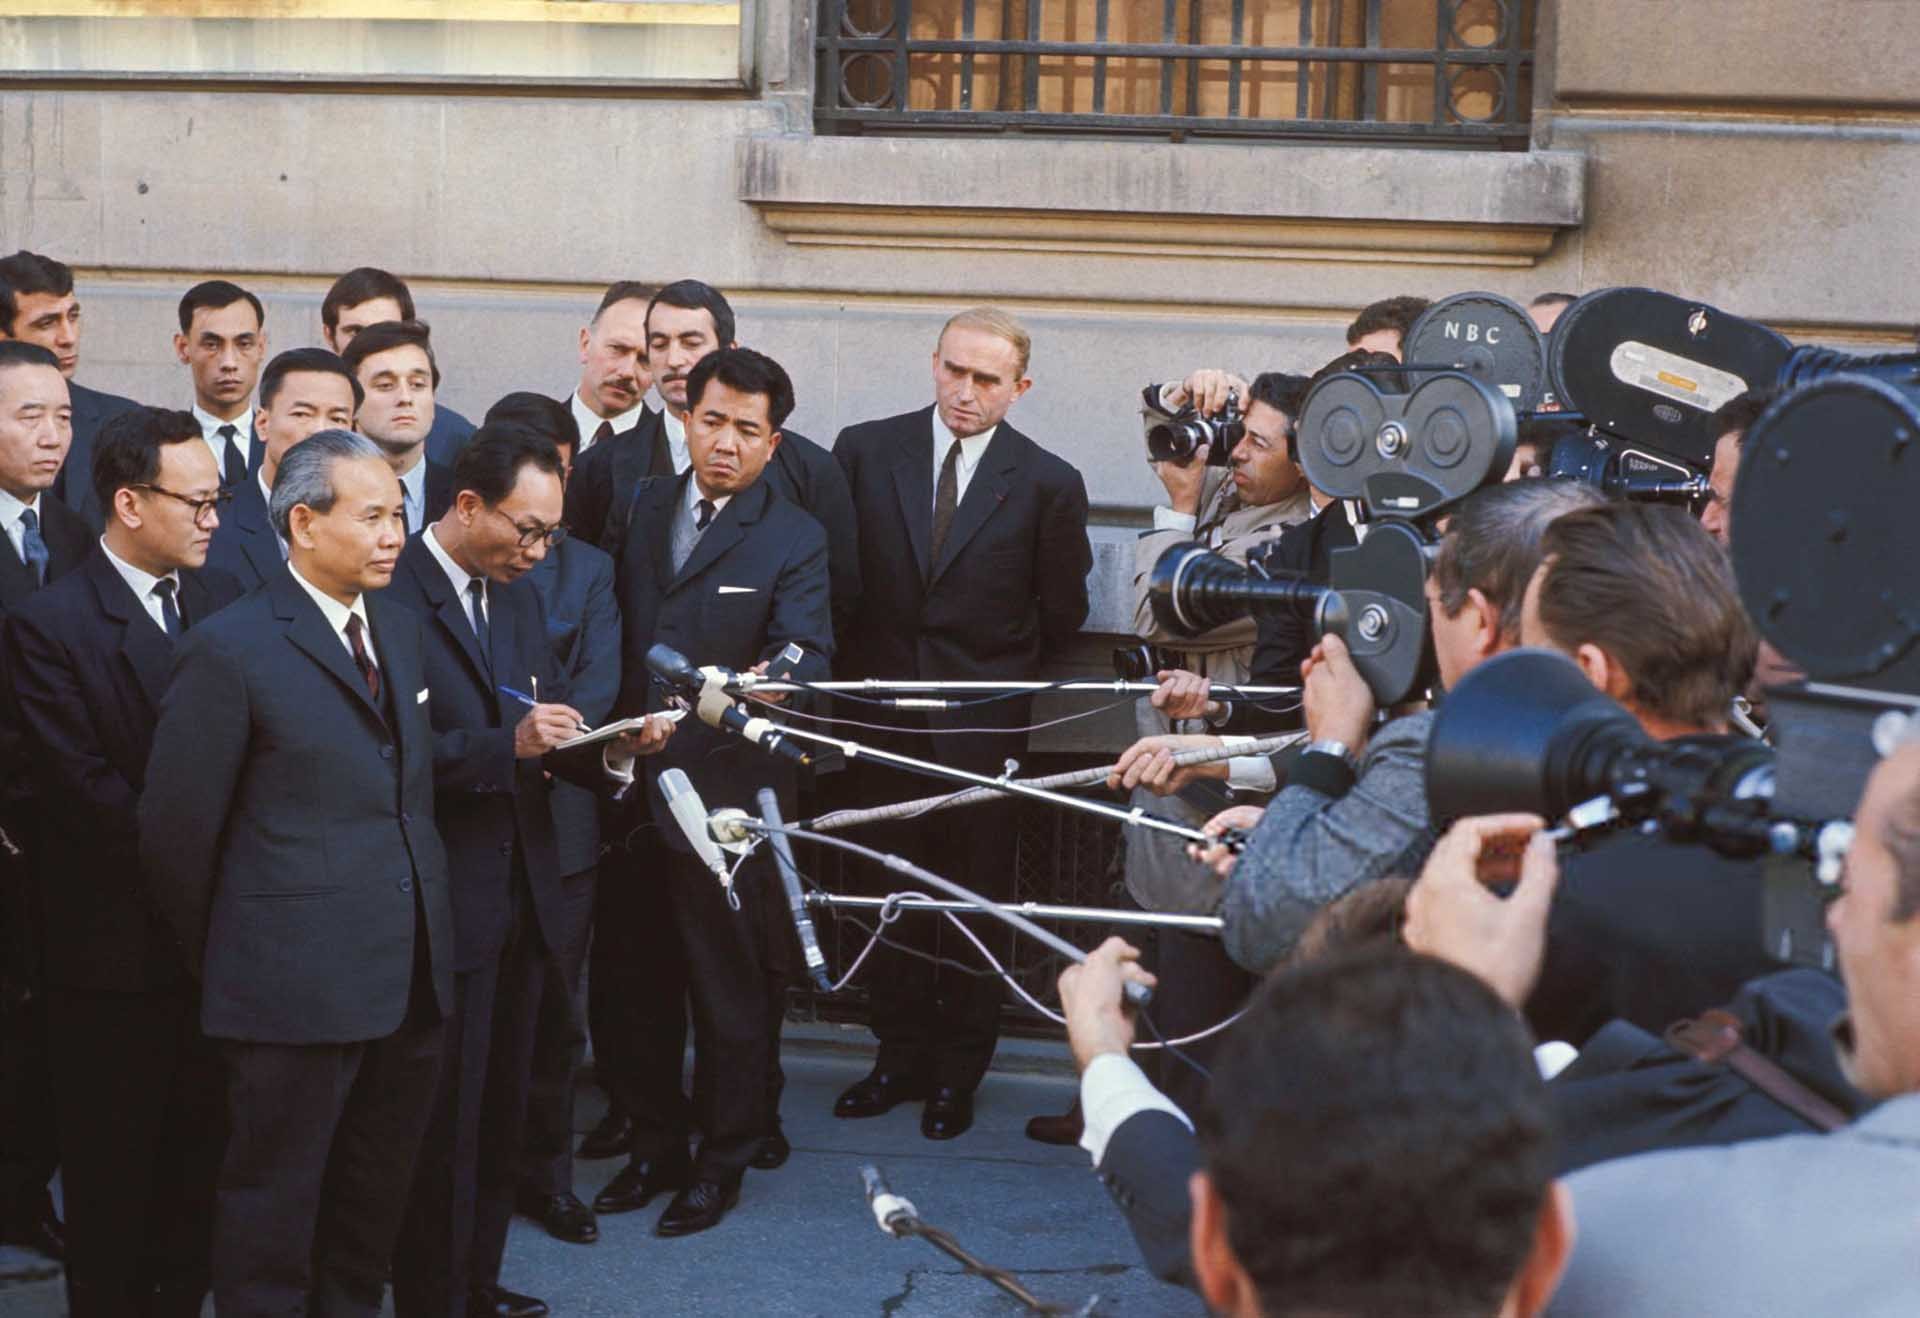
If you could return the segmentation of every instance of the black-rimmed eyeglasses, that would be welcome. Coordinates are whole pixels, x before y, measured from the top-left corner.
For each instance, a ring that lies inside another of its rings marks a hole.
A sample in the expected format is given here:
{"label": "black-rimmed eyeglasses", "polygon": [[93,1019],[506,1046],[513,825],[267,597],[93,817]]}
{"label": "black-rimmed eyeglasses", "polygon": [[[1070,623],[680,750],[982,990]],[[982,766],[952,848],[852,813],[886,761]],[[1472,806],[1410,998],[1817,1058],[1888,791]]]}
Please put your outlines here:
{"label": "black-rimmed eyeglasses", "polygon": [[129,487],[165,496],[185,504],[191,508],[195,525],[205,527],[209,517],[215,514],[232,500],[234,494],[224,489],[208,497],[197,497],[180,493],[157,485],[141,483]]}

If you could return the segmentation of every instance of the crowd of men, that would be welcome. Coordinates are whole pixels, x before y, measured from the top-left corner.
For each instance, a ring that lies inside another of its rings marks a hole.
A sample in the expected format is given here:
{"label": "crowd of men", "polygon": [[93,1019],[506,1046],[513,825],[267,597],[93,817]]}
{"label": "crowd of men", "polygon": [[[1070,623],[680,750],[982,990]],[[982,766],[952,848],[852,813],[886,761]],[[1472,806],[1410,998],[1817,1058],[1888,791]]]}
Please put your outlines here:
{"label": "crowd of men", "polygon": [[[62,1258],[74,1315],[270,1314],[379,1312],[389,1283],[402,1317],[544,1314],[501,1277],[509,1219],[518,1210],[564,1241],[594,1241],[598,1216],[664,1203],[658,1235],[710,1230],[740,1203],[748,1171],[782,1166],[780,1032],[797,950],[770,860],[755,851],[720,885],[673,821],[657,781],[677,768],[708,801],[825,791],[849,806],[898,800],[901,782],[863,762],[822,783],[680,711],[645,659],[660,644],[703,664],[794,678],[1030,680],[1088,616],[1088,499],[1081,475],[1007,419],[1030,384],[1027,330],[991,306],[951,316],[932,345],[929,406],[845,428],[828,448],[789,428],[795,382],[741,337],[726,296],[700,281],[611,284],[579,333],[580,378],[563,394],[506,393],[475,424],[437,402],[441,363],[404,281],[361,267],[331,285],[313,344],[270,354],[261,300],[228,280],[197,283],[179,301],[180,408],[143,405],[81,386],[81,310],[67,266],[29,251],[0,260],[0,759],[6,942],[0,1015],[0,1236]],[[1147,835],[1127,839],[1125,896],[1145,911],[1222,916],[1220,939],[1162,931],[1146,956],[1116,938],[1061,979],[1081,1102],[1028,1133],[1087,1148],[1155,1270],[1227,1313],[1539,1313],[1610,1313],[1904,1312],[1920,1289],[1910,1174],[1920,1146],[1920,746],[1902,744],[1869,785],[1833,926],[1843,978],[1779,965],[1763,944],[1759,865],[1628,833],[1559,860],[1535,817],[1432,819],[1425,792],[1431,709],[1380,710],[1342,641],[1277,612],[1189,636],[1154,621],[1146,579],[1176,540],[1320,581],[1367,523],[1304,479],[1294,421],[1321,374],[1393,362],[1421,301],[1396,297],[1362,312],[1342,354],[1313,374],[1202,369],[1142,391],[1145,422],[1238,406],[1245,430],[1224,462],[1156,462],[1168,499],[1138,543],[1136,618],[1160,681],[1109,781],[1144,806],[1247,841],[1194,853]],[[1549,431],[1524,431],[1511,476],[1451,510],[1426,589],[1441,688],[1519,647],[1556,650],[1657,739],[1720,733],[1760,667],[1777,679],[1731,584],[1731,474],[1764,395],[1718,412],[1714,494],[1700,518],[1537,475]],[[935,922],[899,921],[868,960],[875,1064],[833,1107],[849,1120],[917,1102],[928,1140],[963,1136],[997,1043],[1002,984],[938,954]],[[992,896],[1008,896],[1017,832],[1004,802],[879,826],[864,838]],[[993,773],[1026,751],[1028,699],[905,715],[874,743],[960,768]],[[1662,1042],[1670,1024],[1725,1005],[1787,1078],[1767,1091]],[[1136,1063],[1122,980],[1156,980],[1154,1075]],[[574,1147],[574,1080],[589,1036],[608,1116]],[[1303,747],[1176,766],[1177,752],[1302,727]],[[626,1159],[589,1207],[574,1192],[575,1156]],[[1215,698],[1214,683],[1298,686],[1297,707]],[[1850,1006],[1852,1027],[1836,1059],[1824,1025]],[[1571,298],[1548,293],[1532,309],[1543,330]]]}

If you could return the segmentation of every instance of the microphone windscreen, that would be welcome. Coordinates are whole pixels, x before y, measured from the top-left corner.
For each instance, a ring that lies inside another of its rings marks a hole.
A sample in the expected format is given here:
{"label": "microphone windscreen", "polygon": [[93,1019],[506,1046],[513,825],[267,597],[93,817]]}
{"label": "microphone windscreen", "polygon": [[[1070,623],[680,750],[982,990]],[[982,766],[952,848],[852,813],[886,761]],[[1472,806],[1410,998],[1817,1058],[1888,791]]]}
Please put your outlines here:
{"label": "microphone windscreen", "polygon": [[698,689],[703,680],[698,670],[685,655],[665,644],[655,644],[646,652],[645,663],[650,672],[684,690]]}

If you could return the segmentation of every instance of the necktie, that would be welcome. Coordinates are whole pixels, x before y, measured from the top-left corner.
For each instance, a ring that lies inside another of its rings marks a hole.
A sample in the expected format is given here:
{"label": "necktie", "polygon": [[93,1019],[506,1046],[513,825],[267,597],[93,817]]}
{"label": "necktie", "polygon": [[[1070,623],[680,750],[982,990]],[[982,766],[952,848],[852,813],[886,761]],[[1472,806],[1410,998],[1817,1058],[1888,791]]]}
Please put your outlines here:
{"label": "necktie", "polygon": [[958,497],[958,463],[961,451],[961,442],[956,438],[946,455],[937,482],[930,542],[930,564],[937,563],[957,507]]}
{"label": "necktie", "polygon": [[716,512],[716,508],[712,501],[702,498],[697,501],[695,523],[696,531],[703,532],[711,524]]}
{"label": "necktie", "polygon": [[602,420],[596,429],[588,446],[596,445],[611,439],[615,433],[610,421]]}
{"label": "necktie", "polygon": [[377,706],[381,699],[381,676],[366,646],[364,626],[358,614],[350,614],[345,630],[351,646],[354,660],[362,675],[372,699]]}
{"label": "necktie", "polygon": [[176,582],[170,578],[163,578],[155,583],[152,593],[160,599],[163,629],[171,637],[179,637],[183,630],[182,618],[176,604]]}
{"label": "necktie", "polygon": [[20,521],[22,532],[22,556],[29,569],[34,573],[37,585],[45,585],[50,558],[50,552],[40,532],[38,514],[32,507],[21,512]]}
{"label": "necktie", "polygon": [[467,589],[470,601],[471,621],[483,660],[490,666],[491,661],[490,628],[485,607],[485,578],[470,578]]}
{"label": "necktie", "polygon": [[411,537],[411,518],[407,508],[407,502],[403,486],[403,501],[400,511],[403,527],[403,539]]}
{"label": "necktie", "polygon": [[247,461],[239,446],[237,428],[231,424],[222,424],[215,433],[225,440],[224,455],[224,485],[235,486],[242,484],[247,477]]}

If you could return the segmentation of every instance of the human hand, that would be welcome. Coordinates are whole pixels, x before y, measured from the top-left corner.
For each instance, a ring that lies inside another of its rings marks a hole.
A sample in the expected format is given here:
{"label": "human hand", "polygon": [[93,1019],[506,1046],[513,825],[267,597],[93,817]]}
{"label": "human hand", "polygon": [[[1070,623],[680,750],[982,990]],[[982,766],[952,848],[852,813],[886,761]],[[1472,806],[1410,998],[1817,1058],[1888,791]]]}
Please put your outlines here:
{"label": "human hand", "polygon": [[1224,760],[1176,768],[1171,757],[1178,751],[1216,747],[1222,743],[1219,738],[1207,735],[1163,734],[1141,738],[1124,751],[1107,777],[1108,788],[1130,790],[1137,786],[1145,786],[1157,796],[1169,796],[1197,778],[1227,779],[1229,764]]}
{"label": "human hand", "polygon": [[1322,637],[1302,666],[1305,718],[1311,741],[1338,740],[1357,757],[1366,743],[1377,707],[1371,690],[1355,666],[1344,640],[1330,633]]}
{"label": "human hand", "polygon": [[[1560,875],[1553,843],[1543,830],[1546,822],[1536,815],[1510,814],[1466,818],[1456,823],[1438,843],[1408,898],[1404,938],[1411,949],[1444,959],[1478,976],[1516,1008],[1522,1006],[1537,982],[1544,959],[1548,911]],[[1509,882],[1517,875],[1518,883],[1505,899],[1491,891],[1488,884]]]}
{"label": "human hand", "polygon": [[[777,704],[786,700],[788,692],[761,692],[757,691],[747,693],[747,698],[769,704]],[[747,671],[762,676],[767,675],[770,660],[763,660]]]}
{"label": "human hand", "polygon": [[1197,517],[1204,492],[1211,443],[1201,445],[1184,461],[1162,460],[1149,463],[1166,490],[1172,511]]}
{"label": "human hand", "polygon": [[516,760],[537,758],[580,734],[584,721],[578,712],[568,705],[543,703],[532,705],[514,730],[514,753]]}
{"label": "human hand", "polygon": [[623,733],[612,740],[610,753],[615,758],[632,758],[656,753],[664,748],[677,727],[677,721],[655,714],[647,716],[641,729]]}
{"label": "human hand", "polygon": [[1231,397],[1243,408],[1250,392],[1247,381],[1225,370],[1204,368],[1193,372],[1165,399],[1177,409],[1190,404],[1203,416],[1213,417],[1223,410]]}
{"label": "human hand", "polygon": [[1155,977],[1138,966],[1139,950],[1113,935],[1094,950],[1084,963],[1067,966],[1058,979],[1058,989],[1067,1023],[1068,1038],[1078,1071],[1084,1072],[1095,1057],[1105,1053],[1125,1054],[1135,1037],[1131,1010],[1124,997],[1124,982],[1131,981],[1151,987],[1157,983]]}
{"label": "human hand", "polygon": [[[1238,805],[1216,814],[1203,825],[1202,832],[1212,838],[1219,838],[1228,831],[1249,832],[1258,825],[1264,814],[1264,806]],[[1219,879],[1224,880],[1231,876],[1239,855],[1221,842],[1203,849],[1196,844],[1189,844],[1188,853],[1190,858],[1209,867]]]}
{"label": "human hand", "polygon": [[1159,670],[1154,676],[1160,687],[1149,697],[1149,704],[1172,720],[1217,717],[1223,707],[1209,698],[1211,680],[1188,670]]}

